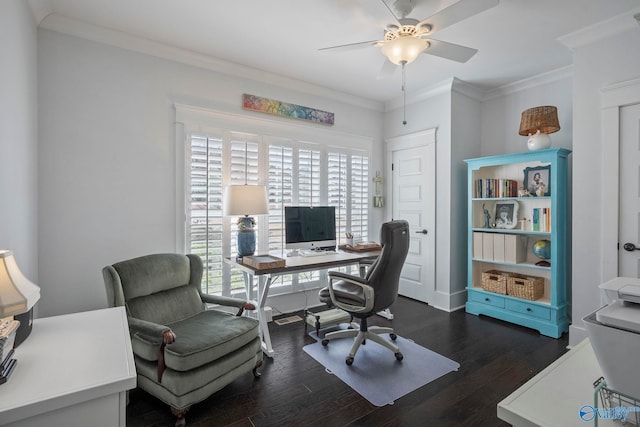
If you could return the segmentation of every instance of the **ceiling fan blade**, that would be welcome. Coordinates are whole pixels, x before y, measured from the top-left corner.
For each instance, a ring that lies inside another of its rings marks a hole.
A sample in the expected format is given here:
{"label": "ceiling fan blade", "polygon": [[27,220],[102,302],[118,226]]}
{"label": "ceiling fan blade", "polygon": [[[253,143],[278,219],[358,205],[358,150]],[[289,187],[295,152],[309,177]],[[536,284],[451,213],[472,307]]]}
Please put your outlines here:
{"label": "ceiling fan blade", "polygon": [[448,59],[462,63],[466,62],[477,53],[477,49],[467,47],[451,43],[433,39],[428,39],[430,46],[422,52],[424,53]]}
{"label": "ceiling fan blade", "polygon": [[327,52],[338,52],[349,51],[363,48],[371,46],[374,46],[380,41],[376,40],[369,41],[361,42],[354,43],[323,48],[318,49],[318,51]]}
{"label": "ceiling fan blade", "polygon": [[393,11],[384,0],[359,0],[359,3],[364,10],[365,14],[377,22],[380,28],[385,29],[391,18],[394,23],[399,24],[398,18]]}
{"label": "ceiling fan blade", "polygon": [[392,77],[394,73],[397,66],[387,59],[386,59],[383,65],[378,74],[377,79],[379,80],[386,79]]}
{"label": "ceiling fan blade", "polygon": [[417,26],[418,27],[425,24],[431,25],[430,35],[447,27],[477,14],[486,10],[494,7],[499,4],[499,0],[459,0],[459,1],[448,7],[440,11],[428,18],[420,22]]}

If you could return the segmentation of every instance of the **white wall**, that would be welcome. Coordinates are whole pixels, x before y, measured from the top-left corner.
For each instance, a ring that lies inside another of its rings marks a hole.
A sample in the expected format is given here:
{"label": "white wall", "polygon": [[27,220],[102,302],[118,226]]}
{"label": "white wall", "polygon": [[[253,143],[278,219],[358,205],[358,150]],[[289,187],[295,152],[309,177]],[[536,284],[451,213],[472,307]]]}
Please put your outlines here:
{"label": "white wall", "polygon": [[481,136],[482,156],[489,156],[527,151],[527,137],[518,135],[522,112],[529,108],[544,105],[552,105],[558,107],[558,116],[561,130],[550,135],[553,147],[571,149],[573,136],[572,114],[573,109],[571,68],[559,70],[505,87],[495,91],[482,103],[481,116]]}
{"label": "white wall", "polygon": [[0,70],[0,249],[11,249],[22,272],[34,282],[38,284],[37,263],[37,130],[38,107],[37,102],[37,28],[27,3],[22,0],[2,0],[0,4],[0,57],[3,61]]}
{"label": "white wall", "polygon": [[602,137],[601,89],[616,83],[638,78],[640,74],[640,26],[634,25],[632,29],[605,39],[574,48],[574,78],[573,89],[574,99],[573,122],[573,184],[573,286],[572,290],[573,306],[572,313],[573,323],[570,330],[570,345],[575,345],[586,336],[581,318],[600,307],[600,295],[598,285],[609,278],[602,275],[602,259],[604,251],[617,251],[615,247],[603,248],[601,244],[603,198],[607,189],[602,188],[602,152],[618,141],[605,141]]}
{"label": "white wall", "polygon": [[[42,29],[39,33],[40,116],[39,245],[42,297],[40,309],[43,316],[94,309],[107,306],[101,270],[107,264],[148,253],[176,250],[174,128],[173,103],[179,103],[242,115],[257,114],[263,119],[271,116],[243,111],[241,107],[241,93],[249,93],[335,112],[335,131],[373,137],[374,143],[372,170],[382,169],[381,130],[382,112],[296,91],[288,88],[240,78]],[[378,226],[381,214],[374,210],[372,229]],[[290,119],[273,117],[285,121]]]}

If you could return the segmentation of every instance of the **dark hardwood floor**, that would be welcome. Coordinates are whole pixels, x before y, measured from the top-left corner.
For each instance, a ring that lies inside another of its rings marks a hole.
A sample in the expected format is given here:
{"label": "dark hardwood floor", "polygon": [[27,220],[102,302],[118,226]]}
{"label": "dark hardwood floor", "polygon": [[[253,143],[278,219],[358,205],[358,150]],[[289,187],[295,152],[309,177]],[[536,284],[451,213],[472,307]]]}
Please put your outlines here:
{"label": "dark hardwood floor", "polygon": [[[460,311],[448,313],[401,296],[391,308],[395,318],[391,322],[376,315],[369,324],[392,325],[398,334],[460,363],[459,371],[450,373],[384,407],[375,407],[335,376],[327,374],[322,366],[301,349],[315,340],[304,334],[304,323],[298,322],[281,326],[271,323],[270,328],[276,354],[273,360],[265,357],[261,379],[254,381],[251,373],[237,380],[201,403],[194,405],[186,418],[188,426],[232,426],[236,427],[269,426],[507,426],[496,415],[496,404],[564,353],[568,342],[567,334],[558,340],[543,336],[536,331],[483,316],[479,317]],[[127,425],[131,427],[144,426],[172,426],[175,420],[167,406],[143,391],[137,389],[130,391],[130,403],[127,409]]]}

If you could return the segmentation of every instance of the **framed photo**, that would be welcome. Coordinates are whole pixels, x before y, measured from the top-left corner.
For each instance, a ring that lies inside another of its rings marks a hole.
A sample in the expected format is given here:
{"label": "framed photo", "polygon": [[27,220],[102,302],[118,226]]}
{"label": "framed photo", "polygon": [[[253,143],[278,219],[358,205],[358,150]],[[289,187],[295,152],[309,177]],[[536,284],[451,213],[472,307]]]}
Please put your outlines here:
{"label": "framed photo", "polygon": [[505,229],[511,229],[515,228],[518,222],[518,206],[519,206],[517,201],[500,201],[495,203],[495,213],[494,217],[495,227]]}
{"label": "framed photo", "polygon": [[550,175],[550,165],[545,166],[529,167],[524,169],[524,186],[529,192],[531,196],[551,196]]}

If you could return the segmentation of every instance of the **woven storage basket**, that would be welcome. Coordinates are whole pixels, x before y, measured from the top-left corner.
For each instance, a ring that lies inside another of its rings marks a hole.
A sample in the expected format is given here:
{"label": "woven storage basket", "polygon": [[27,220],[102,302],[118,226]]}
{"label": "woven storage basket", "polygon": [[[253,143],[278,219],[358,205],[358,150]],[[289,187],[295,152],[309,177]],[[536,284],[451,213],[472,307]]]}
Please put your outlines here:
{"label": "woven storage basket", "polygon": [[513,274],[507,278],[507,294],[512,296],[529,300],[536,300],[540,298],[544,295],[544,280],[542,277],[530,276],[525,276],[517,274]]}
{"label": "woven storage basket", "polygon": [[509,273],[503,271],[495,270],[490,270],[482,273],[481,285],[483,290],[500,294],[506,294],[507,292],[506,285],[507,287],[507,280]]}

